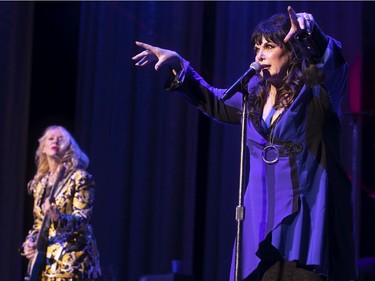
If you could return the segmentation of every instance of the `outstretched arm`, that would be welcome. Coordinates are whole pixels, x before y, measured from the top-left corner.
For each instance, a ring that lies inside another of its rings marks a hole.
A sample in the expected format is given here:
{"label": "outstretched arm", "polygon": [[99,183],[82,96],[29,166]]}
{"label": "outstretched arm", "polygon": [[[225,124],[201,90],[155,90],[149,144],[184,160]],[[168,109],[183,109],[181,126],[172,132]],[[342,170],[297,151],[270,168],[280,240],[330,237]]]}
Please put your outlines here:
{"label": "outstretched arm", "polygon": [[142,42],[136,41],[137,46],[144,48],[143,51],[132,57],[136,66],[144,66],[156,61],[155,68],[156,71],[165,65],[169,66],[172,75],[169,76],[165,86],[166,90],[173,91],[177,91],[183,95],[189,102],[214,119],[229,123],[239,123],[241,117],[238,113],[241,106],[241,99],[232,99],[226,104],[219,99],[224,92],[224,89],[218,89],[210,85],[191,67],[189,62],[182,58],[178,53],[174,51],[153,46]]}

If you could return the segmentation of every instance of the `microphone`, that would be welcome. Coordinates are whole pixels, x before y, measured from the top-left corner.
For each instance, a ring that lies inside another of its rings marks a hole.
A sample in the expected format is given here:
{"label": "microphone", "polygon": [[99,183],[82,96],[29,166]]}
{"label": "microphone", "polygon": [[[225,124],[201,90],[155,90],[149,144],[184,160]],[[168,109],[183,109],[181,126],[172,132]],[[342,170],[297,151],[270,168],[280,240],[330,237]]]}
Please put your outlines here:
{"label": "microphone", "polygon": [[243,89],[246,84],[247,86],[247,84],[252,77],[259,72],[261,68],[261,64],[257,62],[252,62],[254,63],[251,63],[249,68],[231,87],[226,90],[221,98],[222,101],[225,101],[230,98],[237,92]]}

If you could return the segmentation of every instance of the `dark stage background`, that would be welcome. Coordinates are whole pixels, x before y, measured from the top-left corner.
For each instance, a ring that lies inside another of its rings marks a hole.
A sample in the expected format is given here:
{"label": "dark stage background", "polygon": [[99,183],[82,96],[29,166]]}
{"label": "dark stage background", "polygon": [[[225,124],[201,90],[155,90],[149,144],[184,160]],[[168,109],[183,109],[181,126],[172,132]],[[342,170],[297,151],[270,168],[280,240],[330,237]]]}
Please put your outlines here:
{"label": "dark stage background", "polygon": [[254,58],[249,42],[252,30],[258,22],[277,12],[285,12],[289,3],[298,11],[310,11],[326,33],[341,41],[350,69],[350,89],[344,103],[342,150],[345,165],[353,180],[358,236],[358,254],[359,258],[375,256],[375,200],[371,196],[374,192],[374,119],[372,115],[375,104],[373,78],[373,67],[375,59],[375,23],[373,2],[280,2],[276,1],[242,2],[157,1],[153,2],[0,2],[0,201],[1,232],[0,273],[2,281],[22,280],[26,263],[17,252],[32,222],[32,198],[26,194],[26,183],[35,173],[34,158],[38,138],[47,125],[61,124],[71,131],[91,160],[89,171],[94,175],[97,185],[94,225],[106,281],[136,281],[143,275],[171,272],[171,260],[183,260],[182,272],[194,276],[196,281],[224,281],[228,278],[235,228],[234,212],[238,197],[239,127],[214,123],[177,95],[163,90],[165,71],[155,72],[152,67],[136,68],[130,58],[141,50],[133,42],[138,40],[178,51],[210,82],[219,87],[228,87],[246,70]]}

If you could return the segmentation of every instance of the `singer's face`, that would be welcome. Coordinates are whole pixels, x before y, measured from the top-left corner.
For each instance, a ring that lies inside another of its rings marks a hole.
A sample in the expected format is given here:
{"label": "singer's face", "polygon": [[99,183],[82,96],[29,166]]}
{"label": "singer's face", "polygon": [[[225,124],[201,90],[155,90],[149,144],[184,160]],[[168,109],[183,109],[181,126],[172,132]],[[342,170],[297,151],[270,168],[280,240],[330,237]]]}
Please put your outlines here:
{"label": "singer's face", "polygon": [[263,78],[272,82],[280,82],[286,75],[289,62],[289,52],[284,48],[282,48],[275,43],[271,41],[267,41],[263,36],[262,41],[254,46],[255,55],[256,53],[255,61],[261,63],[262,67],[260,74]]}
{"label": "singer's face", "polygon": [[59,128],[54,128],[56,129],[52,129],[47,132],[43,149],[43,153],[45,153],[47,157],[57,157],[61,155],[63,153],[63,149],[65,141],[63,133]]}

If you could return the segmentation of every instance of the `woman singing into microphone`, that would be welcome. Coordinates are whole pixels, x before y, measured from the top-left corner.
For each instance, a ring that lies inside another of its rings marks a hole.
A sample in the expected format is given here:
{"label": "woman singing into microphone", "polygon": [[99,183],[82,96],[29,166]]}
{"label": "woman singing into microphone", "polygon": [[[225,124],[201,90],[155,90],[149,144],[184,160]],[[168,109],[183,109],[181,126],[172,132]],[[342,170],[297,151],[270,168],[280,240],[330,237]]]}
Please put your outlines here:
{"label": "woman singing into microphone", "polygon": [[[246,142],[249,154],[248,186],[244,195],[245,218],[243,226],[242,258],[240,262],[240,280],[297,280],[356,280],[356,274],[351,197],[351,184],[342,165],[340,157],[340,109],[347,82],[347,65],[342,54],[340,42],[325,34],[309,13],[297,13],[289,6],[288,13],[276,14],[258,24],[252,34],[251,40],[256,62],[260,65],[261,71],[250,80],[247,90],[249,97],[248,105],[249,111],[246,122],[247,130]],[[154,62],[156,70],[165,65],[171,70],[166,89],[182,94],[191,103],[213,119],[232,124],[241,124],[242,94],[238,92],[223,102],[225,90],[212,87],[193,69],[188,61],[175,52],[140,42],[135,43],[144,50],[133,57],[139,67]],[[230,281],[234,279],[235,261],[233,257]]]}

